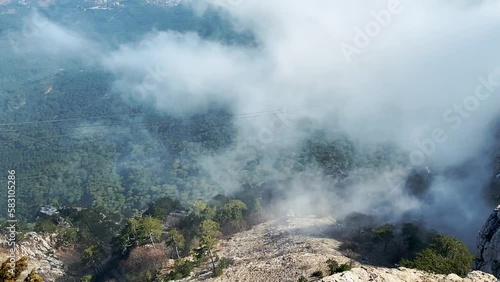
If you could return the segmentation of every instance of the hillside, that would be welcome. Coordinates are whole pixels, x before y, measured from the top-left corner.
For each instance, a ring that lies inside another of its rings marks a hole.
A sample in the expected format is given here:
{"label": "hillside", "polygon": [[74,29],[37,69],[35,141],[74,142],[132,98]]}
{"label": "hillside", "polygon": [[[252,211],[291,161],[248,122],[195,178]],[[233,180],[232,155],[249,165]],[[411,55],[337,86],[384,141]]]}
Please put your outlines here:
{"label": "hillside", "polygon": [[[472,271],[464,279],[455,274],[439,275],[402,267],[383,266],[383,258],[373,261],[374,255],[369,259],[365,256],[344,248],[344,242],[333,235],[342,226],[331,217],[319,217],[313,216],[303,217],[287,216],[256,225],[249,230],[237,233],[220,241],[215,251],[220,258],[230,258],[232,263],[220,277],[212,278],[212,272],[209,262],[194,269],[189,278],[175,281],[190,282],[198,281],[217,282],[254,282],[285,281],[296,282],[301,276],[311,281],[320,281],[320,279],[312,277],[313,273],[320,271],[326,276],[321,281],[328,282],[341,282],[388,281],[397,282],[440,281],[444,282],[477,281],[491,282],[498,281],[493,275],[478,271]],[[19,254],[29,258],[28,267],[17,281],[22,281],[33,268],[48,282],[77,281],[74,275],[74,265],[79,259],[74,249],[58,247],[56,236],[47,235],[43,236],[30,231],[18,247]],[[351,270],[329,276],[326,262],[330,258],[341,264],[351,265]],[[163,263],[157,261],[160,272],[167,273],[173,269],[173,261],[162,257]],[[106,281],[131,281],[125,278],[129,273],[121,273],[114,271],[112,275],[118,279],[106,279]],[[5,260],[9,254],[4,248],[0,253],[0,259]],[[143,246],[147,249],[161,249],[161,244]]]}
{"label": "hillside", "polygon": [[[222,240],[219,246],[221,257],[229,257],[234,259],[234,265],[224,270],[224,274],[219,278],[205,280],[210,282],[237,281],[242,282],[297,281],[301,275],[309,278],[313,272],[320,270],[327,274],[326,260],[332,258],[341,263],[353,263],[353,270],[322,278],[324,282],[399,281],[403,282],[411,281],[498,281],[494,276],[477,271],[471,272],[468,277],[463,279],[456,275],[436,275],[412,269],[402,268],[388,268],[371,265],[368,261],[361,260],[362,262],[350,259],[340,249],[342,242],[327,237],[337,223],[331,218],[303,217],[285,217],[258,225],[250,230],[236,234],[227,240]],[[179,281],[201,281],[205,275],[210,274],[209,270],[198,270],[197,274],[202,277],[187,279]]]}

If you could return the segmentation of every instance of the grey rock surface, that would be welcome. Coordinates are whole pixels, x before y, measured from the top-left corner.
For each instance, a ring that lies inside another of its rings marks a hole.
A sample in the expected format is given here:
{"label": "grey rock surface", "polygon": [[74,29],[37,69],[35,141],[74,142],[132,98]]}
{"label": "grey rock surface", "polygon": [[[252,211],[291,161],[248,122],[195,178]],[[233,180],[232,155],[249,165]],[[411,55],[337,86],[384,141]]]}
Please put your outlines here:
{"label": "grey rock surface", "polygon": [[478,236],[477,245],[478,257],[475,262],[475,268],[482,271],[494,274],[498,278],[500,278],[500,206],[498,206],[492,213],[489,217],[486,223],[481,230]]}

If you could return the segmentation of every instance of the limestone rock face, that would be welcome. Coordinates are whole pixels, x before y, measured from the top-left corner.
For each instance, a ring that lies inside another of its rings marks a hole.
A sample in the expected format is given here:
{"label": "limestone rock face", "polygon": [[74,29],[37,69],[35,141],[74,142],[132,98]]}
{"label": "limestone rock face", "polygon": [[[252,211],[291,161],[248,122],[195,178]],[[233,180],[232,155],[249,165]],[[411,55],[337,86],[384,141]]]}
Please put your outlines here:
{"label": "limestone rock face", "polygon": [[351,271],[340,273],[327,277],[323,278],[322,281],[327,282],[362,282],[366,281],[381,282],[391,281],[392,282],[404,282],[408,281],[417,282],[427,282],[431,281],[440,282],[497,282],[498,280],[492,275],[477,271],[469,273],[467,277],[462,278],[454,274],[444,275],[432,274],[417,270],[404,268],[394,268],[390,269],[386,268],[380,268],[368,266],[364,266],[352,269]]}
{"label": "limestone rock face", "polygon": [[[66,275],[66,267],[59,257],[55,253],[56,239],[56,234],[47,235],[43,235],[33,232],[25,233],[26,238],[17,244],[16,249],[16,254],[17,258],[24,256],[28,257],[28,268],[21,276],[21,282],[31,269],[35,269],[44,279],[44,281],[50,282],[61,281],[74,281],[63,279]],[[7,260],[8,248],[0,248],[0,261]],[[5,240],[1,239],[0,240],[1,245],[6,246]]]}
{"label": "limestone rock face", "polygon": [[477,244],[478,253],[478,257],[475,262],[475,268],[482,271],[494,274],[498,278],[500,278],[500,206],[498,206],[493,212],[488,219],[486,223],[481,230],[478,237]]}
{"label": "limestone rock face", "polygon": [[[221,240],[219,247],[219,256],[234,259],[234,264],[225,269],[222,276],[215,278],[210,278],[210,266],[203,269],[195,270],[196,275],[180,281],[185,282],[205,281],[210,282],[297,282],[300,276],[304,276],[308,281],[341,282],[492,282],[499,281],[493,275],[478,271],[470,272],[465,279],[454,274],[442,275],[402,267],[396,268],[379,267],[352,260],[339,250],[342,243],[330,237],[331,231],[336,225],[335,219],[327,217],[295,217],[287,216],[287,217],[258,225],[249,230],[238,233],[226,240]],[[328,273],[325,262],[328,258],[332,258],[341,263],[353,263],[352,270],[319,279],[310,278],[314,271],[321,270],[324,274]]]}

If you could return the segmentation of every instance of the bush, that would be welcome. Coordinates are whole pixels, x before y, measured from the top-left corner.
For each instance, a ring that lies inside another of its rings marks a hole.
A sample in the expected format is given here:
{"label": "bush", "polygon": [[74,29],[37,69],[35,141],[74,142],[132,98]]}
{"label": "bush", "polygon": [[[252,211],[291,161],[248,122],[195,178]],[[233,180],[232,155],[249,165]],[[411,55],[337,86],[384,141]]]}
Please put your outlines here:
{"label": "bush", "polygon": [[44,282],[43,278],[34,270],[36,269],[32,269],[32,270],[24,280],[24,282]]}
{"label": "bush", "polygon": [[336,273],[339,273],[351,270],[351,266],[347,264],[341,264],[337,269]]}
{"label": "bush", "polygon": [[219,266],[216,266],[214,270],[213,276],[215,277],[219,277],[222,276],[223,272],[223,266],[222,268],[219,264]]}
{"label": "bush", "polygon": [[14,273],[10,272],[11,269],[9,257],[5,262],[3,262],[0,268],[0,281],[16,281],[16,279],[20,276],[22,272],[26,270],[28,266],[28,258],[24,256],[15,262],[15,266]]}
{"label": "bush", "polygon": [[35,231],[39,233],[48,234],[56,232],[58,229],[58,225],[55,224],[52,220],[48,219],[44,219],[37,222],[36,222],[34,230]]}
{"label": "bush", "polygon": [[311,274],[311,277],[318,278],[323,278],[323,272],[320,270],[316,271]]}
{"label": "bush", "polygon": [[338,265],[340,264],[336,261],[332,259],[328,259],[326,262],[329,269],[330,275],[347,271],[351,270],[351,269],[350,265],[346,264],[344,264]]}
{"label": "bush", "polygon": [[79,236],[77,230],[74,228],[65,228],[59,232],[58,239],[58,244],[61,246],[68,246],[73,245],[79,242]]}
{"label": "bush", "polygon": [[303,276],[301,276],[298,280],[298,282],[308,282],[308,280]]}
{"label": "bush", "polygon": [[194,263],[190,261],[180,259],[175,261],[174,270],[169,273],[167,277],[167,281],[174,280],[178,280],[184,278],[189,277],[194,268]]}
{"label": "bush", "polygon": [[92,275],[85,275],[85,276],[81,278],[80,282],[90,282],[92,279]]}
{"label": "bush", "polygon": [[137,273],[154,270],[161,266],[166,256],[165,252],[162,250],[153,248],[148,245],[134,248],[130,253],[127,259],[122,263],[122,268],[125,273]]}
{"label": "bush", "polygon": [[332,259],[328,259],[326,262],[329,269],[330,275],[331,275],[335,274],[337,269],[338,269],[339,266],[338,262]]}
{"label": "bush", "polygon": [[148,270],[138,273],[134,273],[131,277],[133,278],[128,277],[127,281],[142,282],[150,282],[157,281],[158,275],[157,277],[157,272],[152,270]]}
{"label": "bush", "polygon": [[464,277],[473,269],[471,268],[474,256],[461,241],[453,237],[442,235],[438,235],[434,239],[429,247],[418,253],[413,260],[402,259],[401,266],[405,267],[412,268],[434,273],[447,275],[453,273]]}
{"label": "bush", "polygon": [[221,258],[218,264],[218,266],[219,266],[223,269],[224,269],[234,264],[234,259],[224,257],[222,258]]}
{"label": "bush", "polygon": [[168,197],[163,197],[158,199],[148,207],[148,208],[143,214],[144,217],[150,216],[154,218],[158,219],[162,221],[165,221],[167,217],[171,212],[182,208],[180,202],[174,199],[172,199]]}

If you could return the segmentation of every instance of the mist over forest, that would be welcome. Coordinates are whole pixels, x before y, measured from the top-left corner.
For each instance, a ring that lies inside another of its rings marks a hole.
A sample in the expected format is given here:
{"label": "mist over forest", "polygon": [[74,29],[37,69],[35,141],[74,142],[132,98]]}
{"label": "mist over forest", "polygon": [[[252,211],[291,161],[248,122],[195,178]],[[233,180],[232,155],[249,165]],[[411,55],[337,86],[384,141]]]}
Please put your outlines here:
{"label": "mist over forest", "polygon": [[[95,207],[125,218],[145,211],[153,201],[168,196],[188,206],[197,200],[208,200],[217,195],[250,195],[261,200],[274,214],[330,215],[340,219],[355,212],[369,215],[388,223],[418,221],[435,230],[461,238],[472,250],[478,231],[500,198],[499,140],[500,80],[500,4],[496,1],[401,1],[390,9],[386,1],[315,1],[251,0],[229,5],[224,1],[185,1],[175,6],[162,7],[145,5],[139,1],[127,1],[121,9],[101,10],[78,9],[62,0],[57,9],[33,8],[14,3],[17,13],[0,15],[0,171],[17,170],[18,215],[26,222],[34,222],[41,207]],[[366,26],[384,10],[393,10],[376,36],[366,36]],[[0,201],[0,210],[7,210],[7,201]]]}

